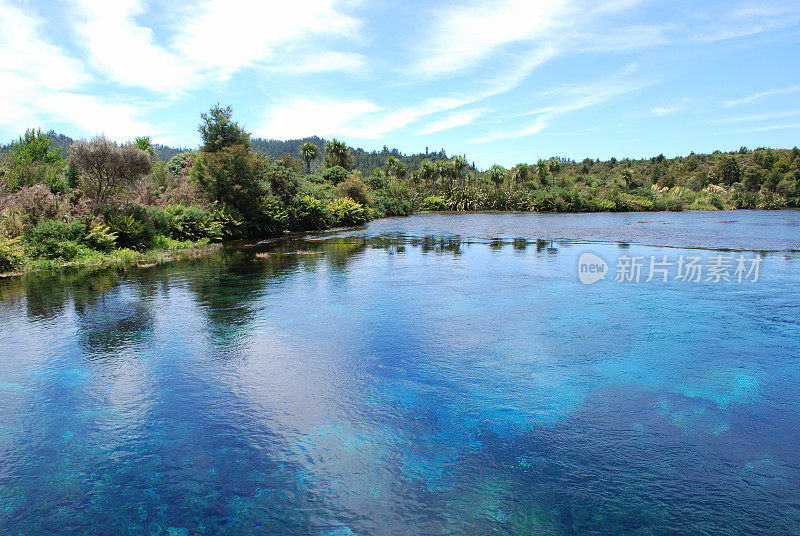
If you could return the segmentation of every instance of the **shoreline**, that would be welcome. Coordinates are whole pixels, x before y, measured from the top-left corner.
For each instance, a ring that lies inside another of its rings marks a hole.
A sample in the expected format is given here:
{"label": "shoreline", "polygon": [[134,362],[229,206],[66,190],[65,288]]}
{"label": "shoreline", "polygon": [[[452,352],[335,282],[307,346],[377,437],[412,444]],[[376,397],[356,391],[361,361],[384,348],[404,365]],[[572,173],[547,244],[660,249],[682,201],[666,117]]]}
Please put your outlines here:
{"label": "shoreline", "polygon": [[224,243],[210,243],[208,244],[199,244],[191,247],[176,249],[156,249],[139,252],[132,250],[119,250],[117,255],[111,254],[100,262],[89,262],[71,261],[60,263],[53,261],[51,266],[41,267],[35,267],[9,272],[0,272],[0,280],[23,276],[35,273],[68,269],[94,269],[101,270],[114,267],[123,269],[132,268],[145,268],[177,261],[197,259],[218,251],[224,247]]}
{"label": "shoreline", "polygon": [[[242,243],[242,247],[255,247],[266,242],[300,237],[312,234],[325,234],[339,232],[343,230],[357,228],[362,226],[347,226],[315,231],[300,231],[283,235],[265,237],[260,239],[236,240],[195,245],[191,247],[176,249],[156,249],[139,252],[132,250],[116,250],[99,262],[94,261],[90,262],[72,261],[60,263],[54,260],[50,266],[35,267],[9,272],[0,272],[0,280],[23,276],[34,273],[71,269],[93,268],[99,270],[115,267],[124,269],[129,268],[144,268],[172,262],[199,258],[218,251],[231,244]],[[636,213],[641,214],[673,214],[677,211],[648,211],[592,212],[548,212],[508,210],[504,211],[422,211],[403,216],[388,216],[371,220],[372,221],[407,218],[420,215],[456,215],[479,214],[514,214],[527,215],[532,214],[555,215],[612,214]],[[734,212],[743,210],[777,212],[784,211],[800,212],[800,209],[793,208],[777,209],[732,209],[702,210],[691,210],[679,211],[686,213],[709,213]]]}

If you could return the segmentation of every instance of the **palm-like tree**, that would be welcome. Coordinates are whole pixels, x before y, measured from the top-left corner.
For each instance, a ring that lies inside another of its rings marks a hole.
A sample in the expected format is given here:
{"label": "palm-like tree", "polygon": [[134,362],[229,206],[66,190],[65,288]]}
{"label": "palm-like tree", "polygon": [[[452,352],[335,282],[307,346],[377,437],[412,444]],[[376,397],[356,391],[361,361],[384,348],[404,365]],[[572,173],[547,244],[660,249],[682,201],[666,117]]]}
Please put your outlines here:
{"label": "palm-like tree", "polygon": [[531,179],[531,168],[528,164],[520,163],[512,169],[512,180],[520,186],[522,186]]}
{"label": "palm-like tree", "polygon": [[401,161],[397,161],[394,167],[394,174],[396,178],[400,180],[404,180],[407,176],[408,171],[408,167],[405,163]]}
{"label": "palm-like tree", "polygon": [[506,175],[506,170],[496,163],[489,169],[489,178],[494,182],[496,187],[499,189]]}
{"label": "palm-like tree", "polygon": [[428,159],[426,159],[421,162],[418,172],[420,179],[425,183],[426,187],[430,187],[430,182],[436,174],[436,166]]}
{"label": "palm-like tree", "polygon": [[459,184],[463,185],[463,171],[467,168],[468,164],[464,158],[460,156],[457,156],[452,159],[451,164],[453,175],[451,178],[451,189],[452,187],[452,177],[458,178]]}
{"label": "palm-like tree", "polygon": [[319,148],[314,144],[310,142],[306,142],[301,145],[300,150],[301,157],[302,157],[306,164],[306,168],[307,174],[311,174],[311,163],[317,156],[319,152]]}
{"label": "palm-like tree", "polygon": [[353,165],[353,159],[349,149],[345,143],[334,138],[332,141],[326,143],[325,148],[325,153],[324,157],[326,167],[340,166],[346,169],[352,169]]}
{"label": "palm-like tree", "polygon": [[537,167],[538,187],[540,188],[546,184],[547,170],[547,166],[545,162],[541,159],[537,161],[536,169]]}

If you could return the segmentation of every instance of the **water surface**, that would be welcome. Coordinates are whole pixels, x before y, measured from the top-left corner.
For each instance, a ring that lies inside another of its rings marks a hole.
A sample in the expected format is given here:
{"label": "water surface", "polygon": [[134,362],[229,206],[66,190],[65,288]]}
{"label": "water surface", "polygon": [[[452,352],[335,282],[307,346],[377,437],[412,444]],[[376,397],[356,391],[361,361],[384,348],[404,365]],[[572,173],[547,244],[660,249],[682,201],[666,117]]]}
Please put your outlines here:
{"label": "water surface", "polygon": [[[800,534],[800,292],[798,212],[738,212],[724,213],[561,215],[431,215],[376,221],[364,228],[231,249],[199,260],[121,272],[42,274],[0,282],[0,534],[204,534],[419,535],[551,534]],[[751,256],[763,251],[758,282],[615,282],[613,276],[588,287],[577,280],[578,257],[589,250],[614,265],[618,257]]]}

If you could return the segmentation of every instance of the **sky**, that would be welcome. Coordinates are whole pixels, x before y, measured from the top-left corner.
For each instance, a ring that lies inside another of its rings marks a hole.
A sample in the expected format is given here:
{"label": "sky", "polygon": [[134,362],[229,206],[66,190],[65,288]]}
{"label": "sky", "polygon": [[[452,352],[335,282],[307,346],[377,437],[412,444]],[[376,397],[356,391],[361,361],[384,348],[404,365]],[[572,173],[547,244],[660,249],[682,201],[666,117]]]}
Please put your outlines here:
{"label": "sky", "polygon": [[461,154],[484,170],[495,163],[507,166],[554,156],[578,159],[668,156],[752,147],[790,147],[800,144],[800,2],[796,0],[725,1],[589,0],[477,0],[473,1],[305,0],[277,1],[207,0],[203,2],[124,0],[80,0],[56,2],[0,0],[0,141],[11,141],[27,128],[38,127],[82,138],[101,133],[121,142],[144,134],[163,144],[192,148],[198,146],[200,114],[216,103],[233,106],[235,119],[256,137],[289,140],[314,135],[337,138],[368,150],[395,147],[406,153],[445,149],[449,155]]}

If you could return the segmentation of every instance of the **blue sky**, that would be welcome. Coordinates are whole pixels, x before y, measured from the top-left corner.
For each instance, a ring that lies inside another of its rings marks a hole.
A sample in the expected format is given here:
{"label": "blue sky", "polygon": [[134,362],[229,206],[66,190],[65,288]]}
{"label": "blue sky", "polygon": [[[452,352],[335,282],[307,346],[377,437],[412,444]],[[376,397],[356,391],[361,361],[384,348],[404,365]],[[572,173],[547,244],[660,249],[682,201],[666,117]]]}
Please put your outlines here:
{"label": "blue sky", "polygon": [[237,120],[256,136],[285,139],[308,136],[337,137],[366,150],[392,146],[409,153],[445,147],[449,154],[464,154],[482,168],[558,155],[577,159],[684,154],[760,146],[789,147],[800,144],[800,3],[796,0],[728,1],[579,0],[407,1],[312,0],[270,1],[208,0],[200,3],[127,0],[84,0],[49,2],[0,0],[0,140],[11,140],[27,127],[38,126],[81,138],[100,132],[121,141],[146,133],[163,144],[197,147],[199,114],[217,102],[233,105]]}

